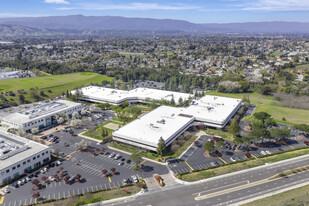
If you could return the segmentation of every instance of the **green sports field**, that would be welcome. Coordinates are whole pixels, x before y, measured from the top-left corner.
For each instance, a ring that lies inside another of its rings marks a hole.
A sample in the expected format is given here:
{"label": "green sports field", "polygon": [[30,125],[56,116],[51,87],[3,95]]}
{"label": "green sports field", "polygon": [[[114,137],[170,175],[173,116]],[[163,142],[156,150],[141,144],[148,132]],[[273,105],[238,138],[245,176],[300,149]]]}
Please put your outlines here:
{"label": "green sports field", "polygon": [[[29,92],[30,88],[35,88],[39,91],[43,90],[47,97],[45,98],[52,98],[60,95],[67,90],[70,90],[93,83],[97,83],[101,84],[104,80],[108,81],[112,81],[112,78],[102,75],[94,73],[86,72],[80,73],[75,73],[59,75],[53,75],[31,78],[10,79],[4,80],[0,80],[0,91],[3,92],[12,91],[16,92],[16,91],[24,89],[29,94],[25,94],[26,99],[30,101]],[[14,100],[18,97],[13,97]],[[52,91],[51,94],[48,90]]]}
{"label": "green sports field", "polygon": [[[300,109],[288,108],[275,105],[278,101],[269,96],[260,95],[259,93],[255,92],[256,93],[249,94],[250,100],[252,104],[254,104],[258,105],[255,111],[258,112],[264,111],[272,115],[273,118],[277,120],[282,120],[283,117],[285,117],[287,122],[298,124],[303,124],[301,123],[308,124],[309,122],[309,110]],[[207,94],[213,95],[230,97],[243,99],[244,94],[231,94],[215,92],[208,92]]]}

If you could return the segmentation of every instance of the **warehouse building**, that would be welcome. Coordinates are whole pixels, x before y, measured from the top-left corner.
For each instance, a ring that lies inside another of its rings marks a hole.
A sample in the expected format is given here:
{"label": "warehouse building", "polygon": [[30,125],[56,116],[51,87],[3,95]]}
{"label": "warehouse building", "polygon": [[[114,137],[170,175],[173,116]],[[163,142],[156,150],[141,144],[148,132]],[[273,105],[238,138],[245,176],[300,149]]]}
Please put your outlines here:
{"label": "warehouse building", "polygon": [[15,128],[17,129],[22,128],[28,132],[33,128],[39,128],[39,129],[50,126],[55,123],[55,115],[62,113],[66,114],[70,117],[75,111],[78,112],[82,110],[82,104],[64,100],[55,100],[57,101],[44,102],[39,105],[32,108],[17,112],[10,114],[6,116],[1,118],[1,125],[6,128]]}
{"label": "warehouse building", "polygon": [[[127,91],[109,88],[100,87],[96,86],[89,86],[78,90],[82,95],[81,99],[87,101],[98,103],[109,103],[115,105],[119,105],[123,102],[126,101],[130,103],[144,102],[148,99],[155,100],[166,100],[171,101],[173,98],[177,105],[179,99],[186,100],[190,98],[188,97],[193,97],[193,95],[185,93],[176,92],[156,89],[144,88],[138,88],[131,90]],[[72,91],[73,95],[76,91]]]}
{"label": "warehouse building", "polygon": [[50,151],[49,147],[41,144],[13,134],[5,132],[0,130],[0,183],[6,183],[12,179],[16,178],[21,175],[30,171],[50,161]]}

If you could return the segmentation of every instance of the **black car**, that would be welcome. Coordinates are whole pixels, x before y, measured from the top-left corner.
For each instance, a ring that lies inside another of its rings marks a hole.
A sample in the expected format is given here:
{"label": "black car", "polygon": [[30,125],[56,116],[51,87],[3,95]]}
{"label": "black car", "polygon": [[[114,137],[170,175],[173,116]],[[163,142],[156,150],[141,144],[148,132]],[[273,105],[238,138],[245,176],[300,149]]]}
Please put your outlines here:
{"label": "black car", "polygon": [[49,167],[54,167],[55,166],[55,162],[54,164],[53,162],[49,164]]}
{"label": "black car", "polygon": [[128,159],[126,162],[128,164],[132,163],[130,162],[132,161]]}
{"label": "black car", "polygon": [[51,134],[47,137],[53,137],[55,135]]}

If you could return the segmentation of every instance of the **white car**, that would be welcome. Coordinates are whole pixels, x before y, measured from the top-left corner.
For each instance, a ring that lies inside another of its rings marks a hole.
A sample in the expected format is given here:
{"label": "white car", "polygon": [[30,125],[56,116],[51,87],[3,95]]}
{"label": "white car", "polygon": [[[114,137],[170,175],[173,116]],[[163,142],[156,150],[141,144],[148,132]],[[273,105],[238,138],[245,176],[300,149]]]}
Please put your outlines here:
{"label": "white car", "polygon": [[10,191],[8,188],[6,188],[1,191],[6,194],[11,192]]}
{"label": "white car", "polygon": [[132,176],[133,182],[135,183],[139,182],[138,178],[136,176]]}
{"label": "white car", "polygon": [[231,157],[230,156],[230,160],[233,162],[237,161]]}
{"label": "white car", "polygon": [[58,160],[56,163],[57,165],[61,165],[62,164],[61,161]]}
{"label": "white car", "polygon": [[123,162],[119,162],[118,165],[119,166],[123,165],[124,163]]}
{"label": "white car", "polygon": [[210,164],[211,166],[215,166],[217,165],[213,162],[211,162]]}
{"label": "white car", "polygon": [[264,151],[261,151],[262,156],[263,155],[264,155],[268,154]]}
{"label": "white car", "polygon": [[268,154],[272,154],[270,151],[266,150],[267,155]]}

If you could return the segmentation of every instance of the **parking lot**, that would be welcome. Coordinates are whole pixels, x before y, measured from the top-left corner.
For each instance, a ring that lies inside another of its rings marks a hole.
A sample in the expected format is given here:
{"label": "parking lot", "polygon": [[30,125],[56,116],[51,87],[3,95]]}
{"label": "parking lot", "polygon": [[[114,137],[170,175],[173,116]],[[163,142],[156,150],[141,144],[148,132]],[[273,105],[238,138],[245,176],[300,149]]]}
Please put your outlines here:
{"label": "parking lot", "polygon": [[[222,154],[217,157],[207,157],[204,155],[205,151],[202,147],[205,143],[213,138],[212,136],[204,135],[198,139],[198,146],[192,145],[181,157],[182,161],[175,160],[171,160],[169,166],[172,171],[176,174],[185,172],[189,172],[195,169],[200,169],[207,168],[213,166],[225,164],[236,161],[248,158],[245,155],[247,151],[239,149],[232,150],[234,145],[230,140],[225,140],[225,143],[230,145],[232,147],[225,148],[222,152]],[[285,144],[278,145],[274,143],[268,143],[261,147],[257,147],[250,145],[249,150],[252,158],[256,158],[259,156],[289,150],[300,147],[307,146],[303,143],[307,138],[299,138],[300,132],[292,129],[291,127],[291,132],[292,136],[287,140]],[[278,125],[278,128],[282,128],[284,125]]]}
{"label": "parking lot", "polygon": [[[35,199],[31,197],[34,193],[39,192],[42,199],[56,199],[103,189],[118,187],[124,184],[124,180],[133,182],[133,177],[142,178],[152,177],[153,174],[157,173],[161,175],[169,173],[167,167],[150,161],[143,161],[141,170],[133,172],[134,162],[129,162],[130,158],[128,154],[122,153],[108,148],[106,144],[102,145],[95,141],[83,138],[79,136],[72,136],[70,132],[58,131],[48,134],[59,138],[57,143],[51,144],[52,149],[57,151],[59,154],[63,153],[64,158],[60,166],[55,166],[48,169],[48,171],[43,174],[38,174],[37,177],[32,177],[32,180],[37,179],[42,182],[42,178],[48,178],[55,175],[57,171],[63,168],[63,170],[68,176],[72,177],[79,174],[84,181],[83,183],[77,182],[70,184],[65,184],[63,180],[57,181],[53,181],[41,189],[33,191],[34,184],[30,181],[15,189],[11,184],[8,189],[12,192],[5,195],[5,197],[3,205],[10,205],[14,206],[23,205],[34,203]],[[80,143],[82,140],[87,141],[91,148],[91,150],[86,152],[77,152],[76,143]],[[113,167],[115,170],[113,175],[109,177],[102,176],[102,170],[110,171]],[[97,119],[93,126],[97,123],[101,123],[109,119],[103,119]],[[98,154],[94,155],[93,151],[101,151],[104,147],[104,154]],[[81,133],[84,129],[74,129],[75,134]],[[116,161],[115,157],[110,157],[111,153],[120,155]]]}

